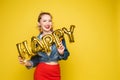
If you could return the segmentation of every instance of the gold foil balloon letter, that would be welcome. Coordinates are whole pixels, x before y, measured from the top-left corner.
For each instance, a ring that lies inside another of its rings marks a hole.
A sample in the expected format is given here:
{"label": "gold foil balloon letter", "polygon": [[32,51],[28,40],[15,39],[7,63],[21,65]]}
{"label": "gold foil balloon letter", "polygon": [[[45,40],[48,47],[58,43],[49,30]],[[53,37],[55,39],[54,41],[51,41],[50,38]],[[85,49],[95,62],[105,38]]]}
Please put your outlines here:
{"label": "gold foil balloon letter", "polygon": [[61,29],[65,32],[63,33],[66,33],[67,34],[69,38],[69,42],[74,42],[74,38],[73,33],[75,26],[73,25],[70,26],[70,31],[68,31],[65,27]]}
{"label": "gold foil balloon letter", "polygon": [[[32,54],[28,48],[27,41],[24,41],[24,42],[16,44],[19,54],[19,56],[23,58],[23,60],[29,60],[33,54]],[[24,46],[21,46],[22,45]]]}
{"label": "gold foil balloon letter", "polygon": [[54,38],[54,42],[55,42],[57,47],[59,47],[59,45],[64,36],[64,34],[62,30],[58,29],[59,30],[55,30],[53,33]]}
{"label": "gold foil balloon letter", "polygon": [[43,37],[42,39],[44,44],[45,50],[45,52],[50,53],[51,51],[50,46],[51,46],[53,42],[53,38],[51,34],[48,34],[44,36]]}
{"label": "gold foil balloon letter", "polygon": [[37,37],[33,36],[31,39],[31,49],[33,53],[42,52],[46,51],[45,50],[43,42],[38,39]]}

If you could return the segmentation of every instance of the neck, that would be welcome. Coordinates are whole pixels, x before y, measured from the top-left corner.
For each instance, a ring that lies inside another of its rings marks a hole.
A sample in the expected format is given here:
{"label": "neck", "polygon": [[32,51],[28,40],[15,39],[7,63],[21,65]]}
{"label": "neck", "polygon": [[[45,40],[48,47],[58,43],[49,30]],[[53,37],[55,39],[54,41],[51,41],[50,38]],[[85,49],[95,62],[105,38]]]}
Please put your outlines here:
{"label": "neck", "polygon": [[50,31],[47,32],[43,31],[42,35],[44,36],[45,35],[53,33]]}

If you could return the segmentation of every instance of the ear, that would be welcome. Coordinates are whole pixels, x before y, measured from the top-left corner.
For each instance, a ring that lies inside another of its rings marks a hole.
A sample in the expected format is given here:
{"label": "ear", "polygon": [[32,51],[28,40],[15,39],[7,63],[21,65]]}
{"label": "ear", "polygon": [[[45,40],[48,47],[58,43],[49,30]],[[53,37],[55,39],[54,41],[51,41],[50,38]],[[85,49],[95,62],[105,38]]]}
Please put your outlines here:
{"label": "ear", "polygon": [[40,23],[41,22],[38,22],[38,26],[41,26]]}

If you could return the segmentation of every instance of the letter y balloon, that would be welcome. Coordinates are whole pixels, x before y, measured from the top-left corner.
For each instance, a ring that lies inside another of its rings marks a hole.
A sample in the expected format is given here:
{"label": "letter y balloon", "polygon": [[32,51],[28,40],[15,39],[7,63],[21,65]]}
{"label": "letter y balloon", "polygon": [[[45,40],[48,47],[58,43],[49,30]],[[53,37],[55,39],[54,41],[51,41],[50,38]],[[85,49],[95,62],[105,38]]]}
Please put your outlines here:
{"label": "letter y balloon", "polygon": [[69,42],[74,42],[74,38],[73,34],[75,26],[76,25],[71,25],[70,27],[70,31],[68,31],[65,27],[61,29],[65,32],[63,33],[66,33],[67,34],[69,38]]}

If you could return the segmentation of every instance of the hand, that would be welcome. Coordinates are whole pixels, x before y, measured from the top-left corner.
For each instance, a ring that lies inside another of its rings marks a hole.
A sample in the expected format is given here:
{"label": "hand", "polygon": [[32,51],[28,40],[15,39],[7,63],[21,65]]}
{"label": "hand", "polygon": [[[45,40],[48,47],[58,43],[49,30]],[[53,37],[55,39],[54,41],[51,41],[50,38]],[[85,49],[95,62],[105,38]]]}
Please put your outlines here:
{"label": "hand", "polygon": [[60,44],[58,48],[58,52],[62,55],[64,54],[65,47],[63,45],[61,41]]}
{"label": "hand", "polygon": [[21,64],[27,66],[31,66],[32,65],[29,61],[25,60],[22,59],[22,57],[18,57],[18,59],[20,63]]}

